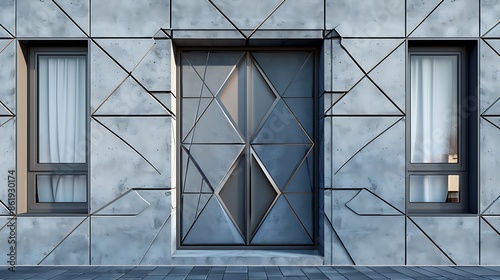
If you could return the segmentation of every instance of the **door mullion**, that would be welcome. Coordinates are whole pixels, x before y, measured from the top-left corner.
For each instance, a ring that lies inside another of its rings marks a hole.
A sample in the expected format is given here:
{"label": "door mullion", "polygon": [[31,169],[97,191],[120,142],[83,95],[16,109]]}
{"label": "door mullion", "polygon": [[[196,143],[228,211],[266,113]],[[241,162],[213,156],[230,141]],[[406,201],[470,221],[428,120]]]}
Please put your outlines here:
{"label": "door mullion", "polygon": [[251,97],[252,90],[251,79],[251,70],[250,51],[245,54],[246,58],[246,80],[245,78],[246,86],[245,100],[246,102],[246,126],[245,149],[246,169],[245,180],[246,178],[245,190],[246,198],[245,202],[246,222],[246,245],[250,245],[251,235],[251,196],[251,192],[250,188],[251,184],[251,148],[250,143],[252,135],[251,134],[252,121],[251,114],[252,110]]}

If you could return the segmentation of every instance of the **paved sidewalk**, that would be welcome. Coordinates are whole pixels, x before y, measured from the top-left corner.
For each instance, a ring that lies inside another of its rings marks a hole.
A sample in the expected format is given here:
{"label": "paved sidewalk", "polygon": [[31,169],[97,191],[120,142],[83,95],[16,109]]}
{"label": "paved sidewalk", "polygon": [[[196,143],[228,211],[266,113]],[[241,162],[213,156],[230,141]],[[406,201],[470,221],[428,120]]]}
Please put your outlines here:
{"label": "paved sidewalk", "polygon": [[500,266],[469,266],[465,267],[429,266],[339,266],[302,267],[296,266],[291,267],[279,266],[180,266],[61,266],[16,267],[16,272],[9,271],[7,266],[0,266],[0,279],[144,279],[149,280],[172,279],[295,279],[354,279],[358,280],[367,279],[500,279]]}

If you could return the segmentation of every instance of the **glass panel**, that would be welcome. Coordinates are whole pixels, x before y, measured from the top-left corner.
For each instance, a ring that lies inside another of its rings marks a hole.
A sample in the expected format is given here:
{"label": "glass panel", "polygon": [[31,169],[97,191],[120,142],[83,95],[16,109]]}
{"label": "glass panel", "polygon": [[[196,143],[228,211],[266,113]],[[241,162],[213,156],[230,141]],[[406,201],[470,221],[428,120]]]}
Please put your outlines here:
{"label": "glass panel", "polygon": [[457,63],[458,57],[454,55],[411,55],[411,163],[458,163],[458,98],[457,80],[458,72]]}
{"label": "glass panel", "polygon": [[87,182],[86,175],[37,175],[36,181],[37,187],[37,202],[87,202],[87,187],[86,189]]}
{"label": "glass panel", "polygon": [[38,60],[38,155],[38,163],[86,163],[86,61],[85,56],[51,56],[39,55]]}
{"label": "glass panel", "polygon": [[410,202],[436,202],[459,203],[459,175],[410,175]]}

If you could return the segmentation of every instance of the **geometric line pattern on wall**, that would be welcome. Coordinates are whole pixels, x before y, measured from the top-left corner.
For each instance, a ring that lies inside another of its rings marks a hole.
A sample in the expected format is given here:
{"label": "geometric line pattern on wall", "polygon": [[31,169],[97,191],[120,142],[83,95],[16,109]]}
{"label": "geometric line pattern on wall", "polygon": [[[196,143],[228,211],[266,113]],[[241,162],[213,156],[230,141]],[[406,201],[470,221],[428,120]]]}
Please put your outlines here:
{"label": "geometric line pattern on wall", "polygon": [[4,29],[9,35],[8,37],[15,37],[16,18],[16,1],[11,0],[13,1],[2,1],[0,5],[0,29]]}
{"label": "geometric line pattern on wall", "polygon": [[[405,185],[404,164],[405,161],[404,156],[405,145],[401,140],[404,135],[404,118],[400,118],[392,125],[348,159],[346,163],[333,174],[332,182],[334,189],[365,189],[369,191],[378,198],[404,213],[405,205],[405,191],[401,186]],[[333,158],[335,158],[336,151],[334,151]],[[378,120],[375,117],[370,119]]]}
{"label": "geometric line pattern on wall", "polygon": [[93,213],[91,214],[94,216],[137,216],[152,205],[147,201],[135,190],[130,189],[109,203]]}
{"label": "geometric line pattern on wall", "polygon": [[405,219],[403,215],[397,216],[359,216],[345,205],[356,196],[359,191],[354,189],[348,190],[332,190],[333,226],[339,238],[356,265],[370,264],[374,265],[381,264],[386,264],[400,265],[405,263],[405,254],[404,250],[405,242],[404,237],[399,233],[404,232],[405,223]]}
{"label": "geometric line pattern on wall", "polygon": [[88,36],[89,34],[89,14],[90,0],[52,0],[57,7],[80,29]]}
{"label": "geometric line pattern on wall", "polygon": [[[15,40],[0,40],[0,45],[3,43],[7,43],[4,47],[0,46],[0,101],[1,106],[5,107],[10,113],[6,115],[15,115],[12,113],[16,111],[16,88],[17,84],[16,73],[16,56],[17,44]],[[0,115],[5,114],[4,111]],[[0,109],[2,111],[5,109]]]}
{"label": "geometric line pattern on wall", "polygon": [[[444,0],[434,9],[427,16],[407,37],[451,37],[455,36],[466,37],[475,37],[479,36],[479,1],[464,1]],[[436,26],[440,26],[440,28],[436,28]]]}
{"label": "geometric line pattern on wall", "polygon": [[7,203],[1,200],[0,201],[0,216],[13,216],[16,214],[10,210],[8,206],[7,207],[8,201]]}
{"label": "geometric line pattern on wall", "polygon": [[[55,2],[51,1],[40,1],[18,0],[17,3],[17,36],[22,37],[88,37],[82,29],[70,18],[63,12]],[[40,26],[57,26],[57,28],[40,28]]]}
{"label": "geometric line pattern on wall", "polygon": [[491,44],[492,40],[487,41],[481,39],[479,47],[481,51],[480,62],[480,74],[481,72],[480,81],[480,111],[481,115],[489,114],[491,115],[500,114],[500,109],[498,107],[490,112],[490,109],[497,103],[500,98],[500,94],[498,91],[498,86],[499,76],[494,74],[500,72],[500,53],[495,50]]}
{"label": "geometric line pattern on wall", "polygon": [[[88,240],[89,232],[89,217],[87,216],[68,234],[51,250],[48,252],[44,252],[44,257],[36,264],[39,265],[49,264],[72,265],[77,265],[81,264],[82,259],[87,263],[89,252],[89,247],[85,243],[83,247],[81,241]],[[86,254],[82,254],[82,248]],[[61,251],[61,257],[57,252]],[[71,251],[71,254],[66,253]]]}
{"label": "geometric line pattern on wall", "polygon": [[139,65],[144,58],[151,50],[155,43],[155,41],[150,39],[98,39],[94,41],[102,47],[107,54],[115,60],[130,73]]}
{"label": "geometric line pattern on wall", "polygon": [[482,36],[485,38],[500,38],[500,22],[499,22],[496,24]]}
{"label": "geometric line pattern on wall", "polygon": [[5,27],[2,27],[4,26],[0,24],[0,38],[13,38],[14,36],[9,32],[8,31]]}
{"label": "geometric line pattern on wall", "polygon": [[481,262],[480,265],[500,265],[500,250],[496,249],[500,247],[500,224],[498,224],[500,217],[488,217],[482,216],[480,219],[480,230],[481,234],[480,255]]}
{"label": "geometric line pattern on wall", "polygon": [[439,249],[443,253],[455,264],[462,265],[479,265],[479,217],[411,217],[410,219]]}
{"label": "geometric line pattern on wall", "polygon": [[171,242],[171,227],[166,226],[170,219],[172,211],[169,211],[168,217],[167,217],[154,237],[152,241],[139,261],[137,265],[151,265],[155,264],[168,263],[163,259],[170,259],[169,249],[164,246],[170,246]]}
{"label": "geometric line pattern on wall", "polygon": [[[252,3],[247,1],[236,1],[208,0],[213,6],[246,40],[250,39],[257,31],[273,14],[286,0],[276,0],[256,3]],[[257,3],[258,8],[255,7]]]}
{"label": "geometric line pattern on wall", "polygon": [[344,205],[358,215],[363,216],[399,216],[404,214],[399,210],[386,202],[380,199],[370,191],[366,189],[362,189],[350,200]]}
{"label": "geometric line pattern on wall", "polygon": [[442,4],[445,0],[430,0],[426,1],[414,0],[407,0],[406,6],[407,16],[407,20],[406,25],[407,35],[410,35],[419,26],[424,22],[427,17],[436,10],[438,6]]}
{"label": "geometric line pattern on wall", "polygon": [[[312,129],[303,125],[312,125],[312,98],[311,85],[313,67],[312,52],[305,51],[287,52],[215,52],[185,51],[181,54],[182,108],[190,110],[182,122],[182,145],[181,166],[183,178],[181,183],[194,185],[181,187],[181,245],[313,245],[313,192],[311,188],[310,156],[313,148]],[[311,105],[308,111],[295,103],[295,98]],[[228,240],[222,240],[217,231],[229,230]],[[199,231],[208,226],[213,236],[202,235]],[[226,222],[214,220],[214,215],[227,218]],[[293,193],[284,190],[293,181]],[[267,236],[272,229],[283,233]],[[236,231],[239,238],[233,236]],[[295,105],[289,108],[288,103]],[[204,218],[212,221],[207,223]],[[289,200],[284,195],[289,195]]]}
{"label": "geometric line pattern on wall", "polygon": [[[489,33],[495,29],[500,23],[500,19],[498,15],[500,15],[500,6],[498,1],[480,1],[480,9],[481,13],[480,18],[480,36],[485,37],[483,36],[494,37],[499,38],[500,32],[497,32],[496,36],[493,33],[495,32]],[[499,29],[496,31],[500,31]]]}
{"label": "geometric line pattern on wall", "polygon": [[372,81],[399,110],[402,114],[405,109],[405,74],[406,46],[404,42],[403,42],[382,61],[378,64],[368,74]]}
{"label": "geometric line pattern on wall", "polygon": [[141,154],[138,150],[125,140],[118,134],[112,130],[107,126],[100,121],[95,117],[91,117],[94,121],[98,123],[103,127],[109,132],[113,135],[117,137],[119,139],[125,144],[129,147],[142,158],[159,174],[161,174],[161,173],[158,168],[153,165],[145,156]]}
{"label": "geometric line pattern on wall", "polygon": [[407,239],[406,243],[407,257],[407,264],[410,265],[457,265],[429,236],[426,232],[424,232],[411,218],[407,218]]}
{"label": "geometric line pattern on wall", "polygon": [[405,41],[400,39],[341,39],[341,45],[346,51],[361,68],[366,73],[370,72],[375,66],[379,64],[393,52],[395,51],[397,47],[401,45]]}
{"label": "geometric line pattern on wall", "polygon": [[339,99],[326,114],[334,116],[339,115],[345,116],[358,115],[372,115],[395,116],[401,116],[402,114],[400,109],[394,105],[394,102],[388,98],[386,94],[385,94],[366,76],[348,92]]}
{"label": "geometric line pattern on wall", "polygon": [[333,169],[337,174],[342,167],[365,147],[400,121],[401,118],[395,117],[363,117],[337,117],[333,118],[334,127],[332,143],[335,147],[333,151],[333,156],[334,160],[333,165]]}

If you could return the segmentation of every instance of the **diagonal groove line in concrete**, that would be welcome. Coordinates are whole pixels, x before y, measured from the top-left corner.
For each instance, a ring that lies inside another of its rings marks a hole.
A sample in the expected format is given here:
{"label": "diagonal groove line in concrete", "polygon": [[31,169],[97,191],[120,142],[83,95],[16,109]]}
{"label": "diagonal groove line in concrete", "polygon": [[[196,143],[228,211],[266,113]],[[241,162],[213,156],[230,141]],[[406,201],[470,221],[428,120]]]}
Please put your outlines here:
{"label": "diagonal groove line in concrete", "polygon": [[425,21],[426,20],[431,16],[434,12],[445,0],[441,0],[441,2],[434,7],[434,9],[430,11],[424,19],[405,37],[410,37]]}
{"label": "diagonal groove line in concrete", "polygon": [[41,259],[37,264],[38,265],[40,265],[46,258],[50,256],[52,252],[53,252],[78,228],[82,224],[90,217],[88,216],[86,216],[81,222],[66,235],[52,250],[48,252],[46,256]]}
{"label": "diagonal groove line in concrete", "polygon": [[417,224],[413,219],[408,216],[407,217],[420,231],[437,249],[454,265],[457,265],[453,259],[446,254],[443,249],[438,246],[436,242]]}
{"label": "diagonal groove line in concrete", "polygon": [[[335,175],[351,160],[360,152],[366,147],[394,126],[401,121],[405,117],[400,117],[400,118],[387,128],[367,143],[360,149],[349,158],[334,174]],[[400,116],[395,116],[395,118],[398,117]]]}
{"label": "diagonal groove line in concrete", "polygon": [[223,13],[221,9],[211,0],[206,0],[226,19],[226,20],[235,28],[237,32],[241,34],[246,41],[248,41],[249,38],[237,27],[235,23],[231,21],[229,17]]}
{"label": "diagonal groove line in concrete", "polygon": [[281,1],[262,21],[248,36],[247,39],[247,41],[253,36],[264,23],[282,6],[286,0],[281,0]]}
{"label": "diagonal groove line in concrete", "polygon": [[130,144],[126,141],[120,136],[97,119],[96,117],[91,117],[91,118],[102,126],[111,133],[118,138],[124,143],[128,146],[134,151],[148,163],[160,176],[161,174],[161,172],[144,156]]}

